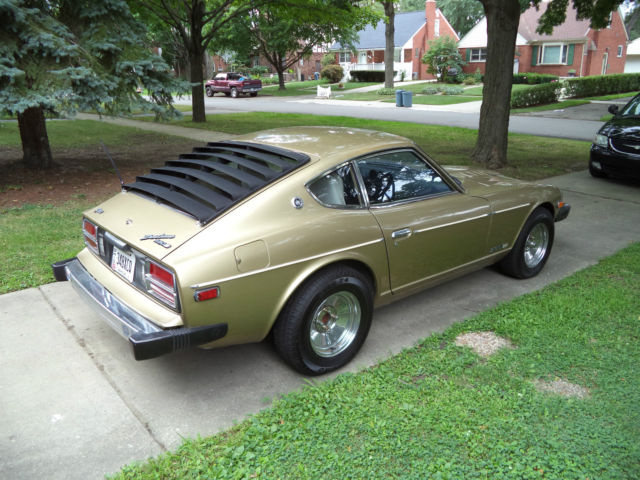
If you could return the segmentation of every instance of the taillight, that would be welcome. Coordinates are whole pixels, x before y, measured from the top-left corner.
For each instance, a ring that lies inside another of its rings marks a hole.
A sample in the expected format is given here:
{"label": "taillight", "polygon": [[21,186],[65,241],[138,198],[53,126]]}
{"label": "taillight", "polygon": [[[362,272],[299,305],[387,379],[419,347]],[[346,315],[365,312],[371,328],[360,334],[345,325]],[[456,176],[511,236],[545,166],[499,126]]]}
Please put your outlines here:
{"label": "taillight", "polygon": [[98,229],[97,226],[85,218],[83,218],[83,224],[82,228],[84,237],[84,241],[87,247],[93,251],[94,253],[98,254],[98,242],[97,233]]}
{"label": "taillight", "polygon": [[147,262],[147,272],[145,276],[147,290],[150,294],[171,307],[175,308],[177,304],[177,295],[175,277],[171,271],[149,259]]}

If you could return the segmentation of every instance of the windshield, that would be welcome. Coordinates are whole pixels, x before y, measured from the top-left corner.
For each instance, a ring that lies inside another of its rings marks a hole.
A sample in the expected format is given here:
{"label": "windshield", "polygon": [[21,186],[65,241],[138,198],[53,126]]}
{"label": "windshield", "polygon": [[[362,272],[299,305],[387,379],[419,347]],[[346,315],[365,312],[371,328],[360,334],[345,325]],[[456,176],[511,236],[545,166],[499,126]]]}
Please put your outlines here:
{"label": "windshield", "polygon": [[634,98],[624,107],[620,113],[621,116],[640,116],[640,95]]}

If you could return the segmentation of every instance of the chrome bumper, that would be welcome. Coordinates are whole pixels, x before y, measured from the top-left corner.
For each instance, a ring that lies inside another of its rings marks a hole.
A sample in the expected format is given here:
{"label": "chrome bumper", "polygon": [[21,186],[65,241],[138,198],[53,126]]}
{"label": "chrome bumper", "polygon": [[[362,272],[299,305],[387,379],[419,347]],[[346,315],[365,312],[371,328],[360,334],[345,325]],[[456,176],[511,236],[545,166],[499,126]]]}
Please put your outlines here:
{"label": "chrome bumper", "polygon": [[79,295],[117,332],[131,343],[135,359],[139,360],[150,359],[168,353],[181,350],[211,342],[225,336],[227,332],[227,323],[191,328],[162,329],[156,325],[152,321],[130,307],[112,294],[90,275],[77,258],[73,258],[52,264],[55,279],[61,281],[68,280]]}

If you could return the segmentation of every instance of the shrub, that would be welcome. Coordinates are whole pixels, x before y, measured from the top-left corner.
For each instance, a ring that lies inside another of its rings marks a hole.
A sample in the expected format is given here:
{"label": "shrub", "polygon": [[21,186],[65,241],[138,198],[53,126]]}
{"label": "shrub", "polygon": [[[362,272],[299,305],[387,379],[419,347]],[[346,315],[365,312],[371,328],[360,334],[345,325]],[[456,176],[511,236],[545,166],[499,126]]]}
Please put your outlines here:
{"label": "shrub", "polygon": [[395,95],[396,89],[392,88],[380,88],[382,89],[378,89],[376,93],[379,95]]}
{"label": "shrub", "polygon": [[537,85],[524,89],[512,92],[511,99],[511,108],[524,108],[532,106],[557,102],[561,86],[561,84],[556,82]]}
{"label": "shrub", "polygon": [[439,93],[441,90],[437,87],[425,87],[421,92],[422,94],[433,95]]}
{"label": "shrub", "polygon": [[328,53],[324,55],[323,56],[321,60],[321,66],[324,67],[331,65],[336,64],[336,55],[333,53]]}
{"label": "shrub", "polygon": [[445,79],[449,81],[454,80],[455,76],[448,75],[448,71],[456,71],[455,75],[462,71],[462,66],[466,64],[458,50],[457,43],[454,39],[448,36],[441,36],[428,42],[428,48],[427,52],[422,58],[421,62],[428,65],[427,72],[436,76],[439,80],[444,81]]}
{"label": "shrub", "polygon": [[560,80],[558,76],[549,74],[544,74],[525,72],[527,73],[522,73],[514,74],[513,79],[513,84],[525,84],[534,85],[546,83],[549,83]]}
{"label": "shrub", "polygon": [[[385,71],[376,70],[378,71],[370,70],[352,70],[350,73],[352,80],[358,82],[385,82]],[[393,73],[395,78],[396,72],[395,70]]]}
{"label": "shrub", "polygon": [[443,87],[442,91],[444,95],[459,95],[463,93],[464,89],[461,87],[454,86],[456,87]]}
{"label": "shrub", "polygon": [[467,75],[464,79],[462,83],[465,85],[473,85],[479,82],[476,81],[476,80],[474,75]]}
{"label": "shrub", "polygon": [[567,97],[582,97],[603,95],[636,91],[640,89],[640,74],[634,73],[628,74],[614,74],[565,79],[564,84],[566,91]]}
{"label": "shrub", "polygon": [[268,73],[269,72],[269,68],[265,66],[256,66],[249,69],[250,76],[251,75],[257,77],[259,77]]}
{"label": "shrub", "polygon": [[340,82],[343,77],[344,73],[343,72],[343,68],[339,65],[328,65],[322,69],[321,73],[321,77],[327,79],[331,83],[335,83]]}

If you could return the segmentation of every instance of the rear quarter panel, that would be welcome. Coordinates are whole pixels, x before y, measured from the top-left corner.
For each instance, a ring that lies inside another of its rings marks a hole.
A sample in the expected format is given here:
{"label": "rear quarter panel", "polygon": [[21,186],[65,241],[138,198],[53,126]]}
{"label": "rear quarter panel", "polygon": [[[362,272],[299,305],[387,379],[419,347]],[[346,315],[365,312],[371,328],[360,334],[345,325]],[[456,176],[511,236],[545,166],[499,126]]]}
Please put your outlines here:
{"label": "rear quarter panel", "polygon": [[[215,346],[258,341],[265,337],[290,295],[314,272],[330,264],[341,261],[355,261],[367,266],[372,273],[379,295],[389,291],[386,251],[381,232],[372,215],[366,210],[339,210],[321,206],[309,195],[304,187],[305,175],[296,175],[262,192],[217,220],[165,259],[178,273],[185,322],[189,327],[228,321],[229,329],[226,337],[216,342]],[[193,301],[194,290],[209,286],[218,286],[221,292],[218,299],[198,303]],[[292,200],[295,196],[303,200],[304,205],[300,210],[293,207]]]}

